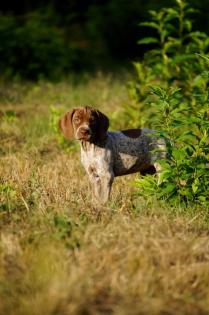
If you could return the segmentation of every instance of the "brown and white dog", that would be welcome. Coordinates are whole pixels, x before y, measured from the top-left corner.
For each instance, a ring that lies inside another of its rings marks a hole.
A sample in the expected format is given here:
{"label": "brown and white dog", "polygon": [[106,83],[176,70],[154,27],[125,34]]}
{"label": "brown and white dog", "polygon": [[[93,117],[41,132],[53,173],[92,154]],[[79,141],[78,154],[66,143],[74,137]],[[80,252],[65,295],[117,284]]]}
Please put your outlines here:
{"label": "brown and white dog", "polygon": [[114,177],[134,173],[139,171],[142,175],[149,174],[153,174],[161,169],[156,161],[157,159],[165,157],[165,146],[161,139],[155,137],[155,131],[147,129],[132,129],[113,132],[108,132],[109,120],[103,113],[89,106],[86,106],[73,109],[65,114],[60,120],[60,127],[66,139],[74,138],[80,141],[81,149],[81,161],[89,177],[90,183],[92,188],[93,198],[100,203],[103,204],[108,201]]}

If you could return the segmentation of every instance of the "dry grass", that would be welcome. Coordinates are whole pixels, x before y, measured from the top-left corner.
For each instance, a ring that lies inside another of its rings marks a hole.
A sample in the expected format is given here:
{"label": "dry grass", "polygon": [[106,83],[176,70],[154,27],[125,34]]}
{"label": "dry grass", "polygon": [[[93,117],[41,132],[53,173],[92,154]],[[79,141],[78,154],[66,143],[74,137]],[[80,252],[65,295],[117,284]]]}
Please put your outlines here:
{"label": "dry grass", "polygon": [[[201,209],[168,208],[165,204],[161,206],[154,201],[148,203],[134,194],[135,188],[130,185],[136,175],[118,178],[114,184],[112,199],[106,208],[96,208],[92,205],[86,176],[79,161],[77,147],[67,154],[60,149],[49,127],[49,109],[50,105],[68,107],[83,104],[97,105],[110,115],[120,112],[122,103],[127,102],[125,88],[121,81],[99,76],[76,86],[70,83],[27,85],[22,87],[18,85],[5,87],[1,94],[1,110],[2,114],[0,129],[1,153],[0,176],[0,200],[1,204],[0,217],[1,238],[0,255],[0,314],[23,315],[57,314],[64,315],[95,315],[103,314],[126,315],[151,314],[209,314],[209,236],[207,222]],[[12,111],[12,117],[8,117],[8,110]]]}

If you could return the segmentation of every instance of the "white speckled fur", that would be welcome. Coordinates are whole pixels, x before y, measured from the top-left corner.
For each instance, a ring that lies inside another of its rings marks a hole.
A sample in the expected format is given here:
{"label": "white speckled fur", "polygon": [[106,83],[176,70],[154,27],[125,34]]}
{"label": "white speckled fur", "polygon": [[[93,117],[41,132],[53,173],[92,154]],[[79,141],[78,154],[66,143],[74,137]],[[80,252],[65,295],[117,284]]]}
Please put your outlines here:
{"label": "white speckled fur", "polygon": [[107,132],[107,138],[101,143],[96,144],[89,142],[81,141],[81,161],[89,177],[92,189],[94,199],[95,199],[101,203],[105,203],[109,197],[114,177],[137,172],[142,172],[153,165],[158,173],[160,168],[156,161],[157,159],[165,157],[165,145],[162,139],[155,137],[155,131],[147,129],[141,129],[141,136],[134,138],[127,136],[122,132]]}

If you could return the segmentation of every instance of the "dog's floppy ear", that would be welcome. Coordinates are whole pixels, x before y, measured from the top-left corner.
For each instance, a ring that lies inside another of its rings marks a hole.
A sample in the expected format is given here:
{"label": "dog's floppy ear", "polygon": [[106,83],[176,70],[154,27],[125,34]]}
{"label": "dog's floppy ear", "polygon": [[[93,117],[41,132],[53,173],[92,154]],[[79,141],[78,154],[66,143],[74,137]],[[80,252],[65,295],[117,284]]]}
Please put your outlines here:
{"label": "dog's floppy ear", "polygon": [[72,111],[66,113],[59,121],[59,126],[63,134],[66,139],[71,139],[73,136],[73,131],[72,118],[75,111],[75,109],[70,110]]}
{"label": "dog's floppy ear", "polygon": [[99,111],[97,109],[96,114],[97,112],[98,125],[97,129],[99,140],[104,140],[106,137],[107,131],[109,127],[109,121],[108,117]]}

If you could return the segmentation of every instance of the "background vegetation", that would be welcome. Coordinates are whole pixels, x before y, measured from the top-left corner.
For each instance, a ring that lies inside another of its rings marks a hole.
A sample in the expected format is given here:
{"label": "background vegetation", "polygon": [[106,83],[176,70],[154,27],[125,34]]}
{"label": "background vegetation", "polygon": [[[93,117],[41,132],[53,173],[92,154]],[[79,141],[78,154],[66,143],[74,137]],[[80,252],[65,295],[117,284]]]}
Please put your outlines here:
{"label": "background vegetation", "polygon": [[[117,1],[98,3],[85,1],[85,6],[72,1],[61,7],[59,2],[46,3],[48,9],[41,9],[41,3],[26,2],[15,7],[5,6],[1,21],[2,39],[5,45],[1,45],[3,76],[0,81],[0,299],[0,314],[23,315],[55,314],[90,315],[186,314],[191,315],[208,314],[209,304],[209,192],[209,119],[209,67],[207,23],[204,19],[205,12],[200,12],[196,22],[193,7],[182,0],[175,0],[168,8],[153,2]],[[79,160],[79,145],[75,141],[65,142],[57,127],[57,122],[62,113],[72,107],[90,104],[106,113],[110,120],[110,129],[131,128],[145,126],[157,129],[159,137],[165,139],[168,153],[166,161],[159,161],[164,169],[159,178],[152,176],[141,177],[137,174],[117,178],[113,186],[112,198],[106,207],[95,207],[91,202],[88,180]],[[133,58],[139,53],[145,52],[143,58],[134,62],[135,76],[117,64],[113,75],[110,61],[115,58],[124,64],[128,58]],[[117,30],[128,27],[134,23],[133,37],[126,38],[121,32],[105,33],[104,29]],[[138,42],[136,50],[129,45],[135,35]],[[128,48],[121,53],[120,36],[123,44]],[[97,72],[87,74],[87,70],[94,66]],[[207,6],[207,1],[199,1],[198,7]],[[48,78],[63,78],[57,82],[46,80]],[[109,61],[100,63],[104,55]],[[146,7],[152,9],[150,13],[143,11]],[[35,83],[22,78],[37,79]],[[66,7],[76,14],[70,15]],[[103,67],[107,72],[97,71]],[[104,20],[113,22],[104,24]],[[106,70],[111,67],[111,74]],[[70,24],[72,32],[68,33]]]}
{"label": "background vegetation", "polygon": [[[148,30],[139,27],[139,22],[147,20],[149,10],[158,10],[170,4],[165,0],[160,1],[150,0],[134,0],[130,1],[120,0],[97,1],[91,0],[82,1],[76,0],[66,0],[60,1],[56,0],[34,1],[27,0],[15,2],[1,2],[0,7],[0,40],[1,44],[0,51],[0,64],[1,72],[10,77],[12,76],[33,79],[47,78],[56,79],[63,75],[73,71],[92,71],[96,69],[111,70],[121,66],[130,65],[130,61],[143,55],[147,48],[137,45],[137,40],[151,33],[155,35],[155,31]],[[208,0],[194,1],[189,1],[195,9],[199,10],[195,17],[195,28],[208,34],[209,28],[208,13]]]}

